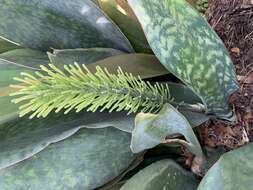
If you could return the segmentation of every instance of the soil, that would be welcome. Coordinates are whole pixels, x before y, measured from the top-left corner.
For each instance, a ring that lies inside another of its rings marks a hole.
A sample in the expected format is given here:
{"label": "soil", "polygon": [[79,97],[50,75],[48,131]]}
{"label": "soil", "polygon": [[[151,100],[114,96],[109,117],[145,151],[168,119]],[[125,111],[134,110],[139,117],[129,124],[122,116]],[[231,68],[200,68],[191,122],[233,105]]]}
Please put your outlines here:
{"label": "soil", "polygon": [[231,96],[230,101],[238,121],[234,124],[225,123],[224,121],[214,120],[208,122],[202,125],[199,129],[200,138],[202,143],[208,147],[216,148],[223,147],[227,150],[232,150],[253,141],[253,0],[211,0],[209,3],[209,8],[206,14],[208,21],[223,41],[230,52],[233,61],[235,65],[237,76],[240,83],[240,90]]}

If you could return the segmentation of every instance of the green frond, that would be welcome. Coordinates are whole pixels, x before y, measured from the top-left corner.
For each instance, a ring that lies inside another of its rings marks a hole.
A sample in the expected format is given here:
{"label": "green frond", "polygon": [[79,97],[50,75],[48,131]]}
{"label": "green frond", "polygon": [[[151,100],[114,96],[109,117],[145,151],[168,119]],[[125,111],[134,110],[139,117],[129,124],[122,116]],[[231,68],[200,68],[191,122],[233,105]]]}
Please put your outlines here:
{"label": "green frond", "polygon": [[158,84],[152,85],[148,82],[144,82],[140,77],[135,77],[131,74],[125,73],[119,67],[116,74],[111,74],[105,69],[98,67],[96,69],[96,73],[91,73],[85,65],[79,65],[76,63],[73,65],[65,65],[63,71],[50,63],[49,67],[41,66],[43,72],[37,72],[33,75],[26,73],[21,73],[22,78],[14,78],[21,83],[21,85],[14,85],[10,86],[19,90],[10,96],[19,96],[12,101],[15,103],[23,103],[20,107],[20,116],[23,116],[31,112],[33,112],[30,117],[45,117],[52,111],[58,112],[65,109],[65,114],[74,109],[78,112],[84,109],[94,112],[98,110],[103,111],[107,109],[109,112],[116,111],[121,111],[125,110],[129,113],[140,111],[147,112],[155,112],[159,110],[164,103],[173,101],[170,95],[168,86],[165,84]]}
{"label": "green frond", "polygon": [[[20,107],[20,116],[23,116],[31,112],[30,118],[36,117],[45,117],[52,111],[58,112],[65,109],[65,115],[72,110],[79,112],[84,109],[94,112],[98,110],[102,111],[107,110],[110,112],[115,111],[128,111],[128,113],[133,113],[138,111],[147,112],[156,112],[160,110],[165,103],[176,104],[170,96],[169,88],[167,84],[161,84],[157,83],[153,85],[149,82],[143,81],[140,77],[136,77],[128,73],[124,73],[119,67],[116,74],[110,74],[107,70],[100,67],[96,67],[96,73],[91,73],[85,65],[79,65],[76,63],[73,65],[65,65],[63,70],[59,69],[55,65],[49,64],[49,68],[41,65],[42,72],[37,72],[33,75],[26,73],[20,73],[24,78],[15,78],[15,80],[21,82],[21,85],[12,85],[13,88],[18,88],[17,92],[11,94],[11,96],[18,96],[12,101],[15,103],[23,103]],[[178,106],[186,106],[183,104],[179,103]]]}

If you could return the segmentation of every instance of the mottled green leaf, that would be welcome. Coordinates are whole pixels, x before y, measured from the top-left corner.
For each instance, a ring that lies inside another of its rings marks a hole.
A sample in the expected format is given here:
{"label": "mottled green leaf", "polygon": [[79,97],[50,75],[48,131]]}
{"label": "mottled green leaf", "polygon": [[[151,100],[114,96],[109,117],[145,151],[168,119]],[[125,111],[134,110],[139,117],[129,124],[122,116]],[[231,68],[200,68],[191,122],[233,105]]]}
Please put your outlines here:
{"label": "mottled green leaf", "polygon": [[251,190],[253,185],[253,163],[252,159],[253,155],[253,144],[250,144],[238,149],[227,153],[222,156],[212,167],[207,173],[199,185],[198,190]]}
{"label": "mottled green leaf", "polygon": [[191,190],[196,190],[197,186],[198,186],[198,182],[191,173],[186,171],[173,161],[171,160],[161,160],[150,165],[139,172],[135,175],[129,180],[126,183],[121,189],[122,190],[186,190],[184,189]]}
{"label": "mottled green leaf", "polygon": [[47,64],[49,61],[46,54],[38,51],[27,49],[15,49],[17,50],[13,50],[0,54],[0,106],[1,104],[0,111],[0,124],[6,121],[15,117],[17,117],[18,111],[18,105],[11,103],[11,101],[12,97],[9,97],[9,94],[15,89],[13,89],[8,86],[11,84],[17,83],[13,80],[13,76],[14,77],[20,76],[20,72],[29,72],[34,71],[39,68],[39,65],[43,64]]}
{"label": "mottled green leaf", "polygon": [[108,127],[103,129],[81,129],[67,139],[52,144],[45,149],[29,159],[23,161],[8,168],[0,170],[0,189],[5,190],[24,190],[28,189],[55,190],[73,190],[82,189],[91,190],[100,186],[113,179],[126,170],[129,165],[134,161],[135,157],[131,152],[129,147],[130,139],[130,134],[117,129]]}
{"label": "mottled green leaf", "polygon": [[128,40],[120,30],[91,0],[74,0],[70,1],[60,0],[56,1],[48,0],[18,0],[20,1],[12,0],[0,0],[0,35],[26,47],[42,50],[47,50],[52,47],[58,49],[86,48],[101,47],[113,48],[128,52],[134,52]]}
{"label": "mottled green leaf", "polygon": [[16,49],[21,47],[5,39],[3,39],[0,35],[0,53],[1,53],[11,50]]}
{"label": "mottled green leaf", "polygon": [[132,10],[126,1],[127,0],[99,0],[99,4],[101,8],[119,27],[127,37],[133,46],[136,51],[136,52],[143,53],[148,53],[152,52],[140,24],[137,19]]}
{"label": "mottled green leaf", "polygon": [[48,52],[48,56],[50,60],[51,63],[56,64],[64,65],[68,64],[72,64],[75,62],[77,62],[79,64],[88,64],[104,59],[109,57],[119,55],[124,53],[118,50],[107,48],[89,48],[87,49],[73,49],[57,50],[53,50],[53,52],[52,53]]}
{"label": "mottled green leaf", "polygon": [[220,117],[227,119],[232,116],[228,103],[229,96],[238,89],[238,84],[231,59],[228,52],[220,39],[207,23],[205,19],[201,16],[184,0],[128,0],[129,3],[136,14],[143,28],[149,43],[154,52],[163,65],[171,72],[186,84],[193,89],[194,92],[199,95],[206,107],[208,113],[213,113]]}
{"label": "mottled green leaf", "polygon": [[193,154],[198,155],[196,156],[202,157],[203,155],[200,145],[197,138],[194,133],[189,123],[182,114],[181,114],[172,106],[166,103],[163,108],[158,114],[144,113],[140,113],[136,116],[135,121],[135,126],[132,132],[131,148],[134,153],[140,152],[144,150],[152,148],[160,144],[165,143],[167,137],[174,137],[179,135],[183,135],[187,141],[182,141],[184,146],[187,146]]}

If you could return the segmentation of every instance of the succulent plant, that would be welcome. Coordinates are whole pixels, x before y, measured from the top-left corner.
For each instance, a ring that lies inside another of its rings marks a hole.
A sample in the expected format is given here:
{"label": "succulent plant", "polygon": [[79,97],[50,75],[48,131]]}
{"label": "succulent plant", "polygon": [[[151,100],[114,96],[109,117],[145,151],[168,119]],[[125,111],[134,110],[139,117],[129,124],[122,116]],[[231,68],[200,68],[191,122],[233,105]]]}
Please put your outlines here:
{"label": "succulent plant", "polygon": [[[34,0],[0,0],[0,146],[0,190],[22,190],[26,189],[37,190],[82,190],[102,189],[113,190],[185,189],[186,185],[190,189],[212,189],[228,189],[228,186],[221,181],[218,188],[213,181],[213,174],[219,181],[217,170],[221,168],[223,163],[231,162],[230,155],[218,162],[221,166],[212,168],[199,186],[199,180],[189,171],[184,170],[169,152],[180,151],[180,146],[184,147],[204,164],[207,160],[193,128],[214,117],[231,121],[235,119],[228,102],[230,97],[238,88],[234,67],[227,51],[221,40],[195,8],[183,0],[74,0],[70,1]],[[158,150],[167,150],[161,155],[146,156],[154,148]],[[251,183],[245,176],[245,183]],[[231,171],[225,168],[228,176]]]}

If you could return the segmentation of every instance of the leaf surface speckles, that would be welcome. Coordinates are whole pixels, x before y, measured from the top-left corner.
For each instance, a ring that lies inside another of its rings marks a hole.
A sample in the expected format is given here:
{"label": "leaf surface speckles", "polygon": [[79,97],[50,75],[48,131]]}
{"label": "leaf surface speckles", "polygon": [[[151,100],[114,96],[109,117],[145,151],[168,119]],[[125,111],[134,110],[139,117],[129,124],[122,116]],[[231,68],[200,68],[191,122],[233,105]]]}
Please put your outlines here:
{"label": "leaf surface speckles", "polygon": [[207,109],[207,112],[212,113],[220,117],[229,119],[231,115],[231,111],[228,105],[228,99],[230,95],[238,89],[238,84],[232,62],[227,51],[222,42],[203,17],[198,14],[186,1],[182,0],[130,0],[128,1],[138,18],[143,28],[149,43],[154,52],[163,65],[171,72],[191,88],[201,98]]}

